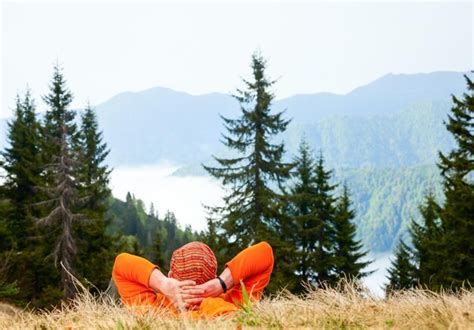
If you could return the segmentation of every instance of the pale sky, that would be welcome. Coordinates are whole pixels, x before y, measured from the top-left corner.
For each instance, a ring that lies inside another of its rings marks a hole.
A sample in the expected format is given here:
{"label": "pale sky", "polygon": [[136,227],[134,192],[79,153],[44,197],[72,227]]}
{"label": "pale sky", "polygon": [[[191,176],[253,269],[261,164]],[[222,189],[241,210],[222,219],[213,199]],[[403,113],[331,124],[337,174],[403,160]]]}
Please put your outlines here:
{"label": "pale sky", "polygon": [[249,75],[250,55],[258,47],[269,60],[269,73],[274,78],[280,78],[275,90],[278,99],[295,94],[326,91],[344,93],[389,73],[413,73],[445,70],[464,71],[473,69],[473,2],[454,3],[400,2],[392,3],[360,2],[277,2],[267,1],[243,2],[136,2],[57,2],[3,1],[1,5],[1,117],[10,116],[16,92],[22,93],[28,83],[37,101],[39,111],[45,108],[40,96],[45,94],[56,58],[63,65],[65,74],[74,96],[73,107],[83,107],[87,101],[98,104],[121,92],[136,91],[161,86],[196,94],[215,92],[231,92],[240,85],[240,77]]}

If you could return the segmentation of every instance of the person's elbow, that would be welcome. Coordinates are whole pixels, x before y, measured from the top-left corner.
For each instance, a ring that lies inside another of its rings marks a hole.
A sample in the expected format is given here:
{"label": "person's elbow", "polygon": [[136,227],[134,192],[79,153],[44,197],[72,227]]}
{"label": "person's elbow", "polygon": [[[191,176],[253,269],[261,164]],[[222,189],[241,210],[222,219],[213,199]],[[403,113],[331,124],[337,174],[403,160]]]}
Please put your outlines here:
{"label": "person's elbow", "polygon": [[130,257],[130,254],[126,253],[121,253],[116,256],[114,263],[112,272],[112,276],[115,280],[122,272],[126,267],[126,263],[127,264]]}
{"label": "person's elbow", "polygon": [[259,247],[260,253],[262,257],[261,261],[268,264],[268,268],[269,267],[273,268],[274,260],[273,249],[269,243],[265,241],[260,242],[256,245]]}

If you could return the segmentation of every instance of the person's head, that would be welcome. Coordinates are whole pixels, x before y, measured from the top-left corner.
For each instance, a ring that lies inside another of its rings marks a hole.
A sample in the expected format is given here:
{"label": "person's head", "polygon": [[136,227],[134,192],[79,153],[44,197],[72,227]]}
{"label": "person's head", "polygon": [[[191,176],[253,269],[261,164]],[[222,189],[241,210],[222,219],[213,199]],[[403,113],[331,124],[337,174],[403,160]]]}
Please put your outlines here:
{"label": "person's head", "polygon": [[168,276],[181,281],[184,280],[192,280],[199,284],[205,283],[209,280],[216,278],[217,268],[217,262],[213,251],[205,243],[194,241],[196,242],[191,242],[179,248],[173,252],[170,263],[170,270]]}

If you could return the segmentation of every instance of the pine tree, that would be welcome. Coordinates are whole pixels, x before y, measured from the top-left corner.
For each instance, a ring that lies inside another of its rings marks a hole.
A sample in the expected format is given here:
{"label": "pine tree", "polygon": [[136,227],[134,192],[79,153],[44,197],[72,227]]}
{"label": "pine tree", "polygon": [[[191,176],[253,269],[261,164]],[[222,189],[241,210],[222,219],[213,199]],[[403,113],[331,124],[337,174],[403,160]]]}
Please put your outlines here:
{"label": "pine tree", "polygon": [[434,193],[431,191],[426,195],[424,204],[419,207],[422,218],[422,223],[412,221],[410,229],[411,239],[413,243],[413,258],[417,269],[416,274],[414,279],[421,284],[432,289],[439,289],[444,277],[445,268],[441,266],[440,261],[443,262],[446,257],[443,254],[442,246],[440,246],[442,239],[439,215],[441,210],[440,206],[436,203]]}
{"label": "pine tree", "polygon": [[56,65],[49,94],[45,96],[44,100],[49,107],[45,115],[43,159],[45,163],[45,185],[41,189],[49,198],[39,204],[50,208],[49,214],[38,220],[39,224],[51,227],[52,232],[60,231],[57,237],[53,253],[55,264],[59,263],[63,293],[65,298],[74,298],[76,292],[73,277],[76,272],[74,267],[77,251],[76,241],[74,237],[73,223],[84,218],[84,216],[75,212],[82,201],[78,194],[78,188],[76,180],[77,168],[77,161],[72,153],[72,146],[77,138],[77,128],[74,122],[75,113],[68,108],[72,100],[72,95],[67,88],[61,69]]}
{"label": "pine tree", "polygon": [[45,242],[37,239],[38,233],[33,217],[40,214],[30,206],[40,199],[41,195],[36,188],[41,170],[39,162],[40,144],[40,125],[36,118],[35,104],[28,89],[22,101],[18,96],[13,120],[8,125],[8,139],[9,145],[2,153],[3,158],[2,165],[6,173],[6,178],[1,190],[0,225],[3,229],[0,247],[1,254],[0,259],[9,261],[9,267],[5,271],[5,281],[16,282],[18,290],[10,291],[15,293],[15,300],[25,303],[35,301],[41,294],[42,287],[51,279],[50,270],[45,267],[35,267],[44,257]]}
{"label": "pine tree", "polygon": [[222,238],[220,234],[222,232],[222,228],[219,227],[219,222],[213,216],[211,212],[207,217],[207,230],[200,235],[203,242],[209,246],[214,253],[216,257],[219,269],[218,268],[219,273],[223,268],[225,263],[229,261],[230,253],[228,253],[228,248],[226,242]]}
{"label": "pine tree", "polygon": [[318,243],[316,236],[324,224],[319,221],[315,207],[318,201],[315,172],[315,162],[311,155],[311,150],[306,142],[302,139],[299,149],[299,154],[294,160],[295,168],[291,175],[294,177],[294,184],[291,188],[288,198],[289,204],[289,208],[288,212],[292,220],[287,222],[288,226],[288,231],[293,233],[292,239],[295,250],[290,256],[295,262],[294,267],[298,276],[297,280],[290,281],[290,290],[299,292],[304,289],[304,285],[298,285],[304,283],[311,283],[315,285],[317,263],[316,256],[316,251]]}
{"label": "pine tree", "polygon": [[[285,150],[283,143],[277,144],[272,143],[278,134],[285,131],[289,121],[283,119],[283,112],[272,114],[271,108],[274,97],[270,90],[274,83],[265,76],[266,61],[256,52],[252,57],[251,67],[253,72],[253,81],[244,80],[246,90],[238,90],[234,97],[240,104],[242,115],[237,119],[231,119],[222,117],[227,133],[223,135],[223,144],[238,155],[234,158],[225,158],[214,157],[220,167],[204,166],[205,170],[212,176],[222,181],[223,185],[231,191],[224,197],[224,206],[213,209],[221,217],[223,230],[229,244],[229,253],[233,254],[246,247],[258,241],[268,241],[273,247],[277,259],[284,251],[285,246],[281,231],[283,217],[281,213],[282,203],[282,194],[277,192],[274,186],[281,188],[283,183],[289,176],[292,165],[282,161]],[[283,272],[279,269],[281,263],[275,263],[274,275],[278,276]]]}
{"label": "pine tree", "polygon": [[31,97],[29,89],[25,95],[23,101],[18,97],[16,107],[14,119],[8,125],[8,141],[10,146],[1,153],[3,157],[2,165],[6,172],[6,177],[5,182],[2,188],[4,197],[10,202],[10,211],[6,217],[8,221],[7,226],[9,231],[14,237],[12,247],[21,251],[27,247],[28,237],[31,236],[34,225],[31,215],[31,205],[35,199],[36,194],[35,187],[38,184],[37,179],[39,175],[39,157],[40,147],[39,143],[40,139],[39,134],[40,126],[36,118],[35,107],[34,102]]}
{"label": "pine tree", "polygon": [[408,246],[401,240],[397,248],[395,255],[395,259],[392,264],[388,271],[389,277],[388,275],[389,282],[385,288],[387,296],[393,292],[393,291],[397,290],[408,289],[414,287],[416,283],[415,279],[415,275],[416,269],[412,262],[413,258],[412,253]]}
{"label": "pine tree", "polygon": [[50,93],[42,98],[49,107],[45,115],[44,121],[43,136],[42,155],[45,166],[45,172],[46,180],[52,181],[51,178],[56,173],[48,165],[60,154],[62,146],[61,141],[63,138],[69,150],[77,141],[78,136],[77,129],[77,125],[74,120],[75,118],[75,111],[68,109],[73,98],[72,94],[68,89],[61,69],[57,63],[54,68],[52,81],[50,87]]}
{"label": "pine tree", "polygon": [[219,250],[220,248],[220,242],[219,237],[217,233],[218,229],[217,227],[216,220],[211,217],[213,216],[208,216],[207,221],[207,231],[205,234],[204,239],[204,243],[205,243],[215,252]]}
{"label": "pine tree", "polygon": [[324,163],[324,158],[321,152],[316,162],[315,173],[315,184],[316,190],[314,196],[314,207],[317,229],[315,229],[313,238],[315,243],[314,252],[314,274],[312,277],[312,283],[321,283],[332,284],[336,283],[337,279],[335,273],[334,245],[333,245],[335,232],[333,226],[335,219],[335,199],[333,196],[334,191],[337,186],[330,183],[332,171],[326,171]]}
{"label": "pine tree", "polygon": [[111,171],[104,163],[110,151],[107,146],[103,141],[103,134],[99,130],[96,115],[93,109],[88,104],[81,118],[81,129],[78,135],[78,142],[75,147],[80,163],[78,173],[78,179],[81,189],[88,198],[88,200],[85,206],[89,212],[95,213],[93,217],[102,218],[107,206],[106,203],[110,195],[110,189],[108,188],[109,178]]}
{"label": "pine tree", "polygon": [[452,96],[453,105],[446,124],[447,129],[453,136],[457,145],[449,154],[439,153],[440,161],[439,166],[443,180],[445,203],[440,213],[442,236],[441,243],[443,254],[448,257],[441,261],[445,276],[441,284],[445,287],[460,288],[466,280],[474,284],[474,184],[473,180],[474,160],[474,83],[466,74],[467,90],[462,99]]}
{"label": "pine tree", "polygon": [[350,278],[360,278],[368,275],[369,273],[361,271],[369,265],[371,261],[361,261],[361,259],[367,256],[368,252],[362,252],[363,245],[361,241],[356,240],[356,227],[353,221],[355,217],[355,213],[353,209],[351,209],[351,202],[348,187],[344,184],[342,196],[338,200],[334,220],[334,242],[335,272],[338,277],[347,276]]}
{"label": "pine tree", "polygon": [[153,257],[154,264],[159,266],[162,270],[166,263],[165,262],[163,250],[163,243],[165,240],[166,235],[166,231],[162,230],[158,230],[157,232],[156,230],[155,238],[153,246],[154,258]]}
{"label": "pine tree", "polygon": [[127,192],[126,199],[126,208],[125,221],[123,224],[122,232],[127,235],[132,235],[138,237],[138,233],[141,231],[139,227],[141,223],[140,223],[137,212],[136,207],[136,203],[135,199],[130,192]]}
{"label": "pine tree", "polygon": [[[95,287],[104,289],[108,286],[113,259],[112,241],[110,237],[105,234],[106,224],[105,214],[110,191],[108,187],[110,171],[104,163],[109,152],[100,132],[94,110],[88,105],[81,117],[81,129],[73,146],[78,166],[76,178],[79,193],[85,201],[79,212],[85,215],[88,221],[81,221],[76,224],[74,232],[78,240],[78,251],[77,270],[84,277],[94,283]],[[90,259],[92,254],[94,258]]]}
{"label": "pine tree", "polygon": [[155,207],[153,201],[150,205],[149,215],[158,219],[159,217],[158,213],[155,209]]}

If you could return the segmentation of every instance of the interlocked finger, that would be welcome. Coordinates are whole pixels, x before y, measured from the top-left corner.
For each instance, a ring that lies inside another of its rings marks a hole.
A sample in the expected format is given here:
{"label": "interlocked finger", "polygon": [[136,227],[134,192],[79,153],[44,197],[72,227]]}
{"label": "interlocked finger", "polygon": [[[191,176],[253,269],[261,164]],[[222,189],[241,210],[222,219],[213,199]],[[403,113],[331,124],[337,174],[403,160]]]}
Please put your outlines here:
{"label": "interlocked finger", "polygon": [[204,294],[204,290],[202,289],[196,289],[192,287],[182,287],[181,290],[182,288],[181,292],[186,294],[197,295],[202,295]]}

